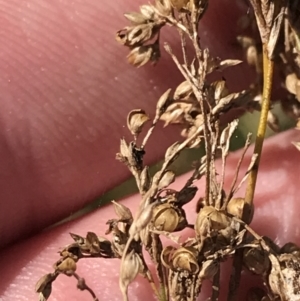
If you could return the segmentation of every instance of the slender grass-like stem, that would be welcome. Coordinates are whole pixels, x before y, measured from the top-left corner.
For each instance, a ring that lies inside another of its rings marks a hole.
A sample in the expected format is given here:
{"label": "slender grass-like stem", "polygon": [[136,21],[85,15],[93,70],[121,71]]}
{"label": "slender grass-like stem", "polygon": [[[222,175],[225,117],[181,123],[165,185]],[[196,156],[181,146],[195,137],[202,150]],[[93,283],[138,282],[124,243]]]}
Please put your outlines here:
{"label": "slender grass-like stem", "polygon": [[[253,200],[261,155],[262,151],[263,145],[267,124],[268,112],[270,108],[271,98],[271,94],[273,75],[273,61],[269,59],[268,53],[265,44],[263,47],[263,89],[261,113],[255,142],[254,153],[259,155],[258,156],[255,163],[249,174],[248,182],[246,190],[245,199],[247,206],[244,207],[243,218],[244,221],[247,216],[248,218],[250,213],[247,211],[252,209]],[[237,291],[239,287],[242,267],[242,250],[238,250],[235,255],[233,266],[233,272],[231,276],[229,288],[228,301],[235,301],[237,297]]]}
{"label": "slender grass-like stem", "polygon": [[[255,164],[249,175],[248,181],[245,198],[246,202],[249,206],[246,207],[251,208],[252,206],[257,178],[259,166],[263,145],[267,124],[267,120],[268,112],[270,108],[271,99],[271,95],[273,76],[273,71],[274,65],[273,61],[269,59],[267,49],[265,44],[263,47],[263,89],[261,109],[261,113],[255,142],[254,153],[258,154],[258,156]],[[242,214],[247,215],[247,211]]]}

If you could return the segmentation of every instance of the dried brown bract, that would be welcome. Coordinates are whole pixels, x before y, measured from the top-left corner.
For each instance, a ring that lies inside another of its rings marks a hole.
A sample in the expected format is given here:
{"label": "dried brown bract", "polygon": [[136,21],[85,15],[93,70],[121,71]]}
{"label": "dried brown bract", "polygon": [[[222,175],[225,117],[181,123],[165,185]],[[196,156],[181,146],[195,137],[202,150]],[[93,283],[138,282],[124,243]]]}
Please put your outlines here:
{"label": "dried brown bract", "polygon": [[[253,288],[248,292],[247,301],[300,301],[300,247],[290,242],[280,248],[270,239],[254,232],[250,226],[254,213],[253,197],[266,123],[275,131],[279,130],[278,118],[270,111],[271,86],[274,61],[281,67],[281,78],[289,97],[281,101],[286,111],[293,115],[300,123],[300,50],[299,1],[269,0],[250,0],[253,10],[240,23],[245,30],[247,26],[259,33],[260,38],[241,35],[236,38],[245,51],[248,64],[256,69],[257,78],[248,90],[232,91],[220,73],[227,68],[233,68],[242,61],[235,59],[213,57],[201,43],[198,26],[208,7],[209,0],[154,0],[154,3],[142,5],[139,12],[132,12],[124,14],[130,24],[117,32],[116,41],[129,48],[128,62],[138,68],[149,62],[156,63],[161,56],[161,31],[166,24],[179,33],[182,57],[175,55],[170,45],[163,43],[164,48],[183,76],[178,86],[167,89],[157,101],[152,119],[143,109],[134,109],[127,115],[127,127],[133,139],[121,138],[119,151],[115,158],[127,167],[135,179],[140,196],[137,212],[133,212],[123,204],[112,201],[117,216],[107,220],[106,238],[89,231],[85,237],[71,233],[73,241],[59,252],[60,257],[54,265],[54,271],[43,276],[35,286],[41,301],[47,300],[51,293],[52,284],[61,274],[76,278],[78,289],[89,291],[93,300],[97,300],[95,293],[75,271],[82,258],[120,259],[119,285],[125,301],[129,300],[128,289],[139,273],[146,278],[159,301],[195,301],[201,293],[202,284],[206,281],[212,282],[211,301],[219,300],[221,287],[220,276],[223,262],[233,257],[232,272],[229,283],[227,301],[237,300],[240,274],[243,269],[258,276],[265,289]],[[239,181],[239,171],[252,135],[248,134],[242,154],[239,160],[229,189],[225,189],[226,169],[231,140],[238,126],[238,119],[232,120],[227,117],[237,110],[241,112],[261,111],[262,116],[258,131],[254,153],[243,177]],[[181,125],[181,137],[166,149],[161,169],[153,174],[144,162],[147,144],[160,120],[166,125],[175,124]],[[193,171],[184,185],[176,189],[169,186],[177,180],[173,165],[183,150],[203,146],[206,152],[193,164]],[[184,205],[194,202],[197,213],[196,220],[188,220]],[[200,179],[205,180],[205,190],[202,196],[196,198],[197,184]],[[179,232],[187,227],[193,230],[195,234],[187,239],[181,238]],[[147,252],[157,274],[152,276],[144,257]],[[249,181],[245,196],[237,195],[244,181]],[[194,51],[191,58],[187,53],[188,40]],[[162,237],[168,238],[172,245],[162,243]],[[222,168],[217,168],[216,161],[219,157]],[[211,72],[219,79],[211,81]],[[146,122],[151,123],[147,131],[144,126]]]}

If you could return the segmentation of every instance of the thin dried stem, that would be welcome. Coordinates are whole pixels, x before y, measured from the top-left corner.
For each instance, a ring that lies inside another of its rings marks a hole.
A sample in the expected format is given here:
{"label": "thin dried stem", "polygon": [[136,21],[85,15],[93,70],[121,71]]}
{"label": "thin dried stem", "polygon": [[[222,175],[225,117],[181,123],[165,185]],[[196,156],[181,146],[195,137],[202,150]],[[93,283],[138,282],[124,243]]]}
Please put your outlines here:
{"label": "thin dried stem", "polygon": [[156,285],[154,281],[154,279],[150,270],[149,270],[147,265],[146,264],[146,263],[142,257],[143,263],[146,269],[145,276],[150,284],[155,295],[159,298],[160,294],[158,290],[157,289]]}
{"label": "thin dried stem", "polygon": [[[181,46],[182,54],[184,63],[188,68],[188,66],[187,49],[185,32],[181,29],[178,28],[179,36],[180,34]],[[186,15],[184,14],[180,14],[180,21],[181,19],[183,23],[184,18],[186,18]]]}
{"label": "thin dried stem", "polygon": [[146,136],[145,136],[141,145],[141,149],[143,149],[151,136],[154,130],[159,119],[159,117],[155,116],[155,119],[154,119],[152,124],[150,128],[147,132]]}
{"label": "thin dried stem", "polygon": [[240,285],[240,281],[242,268],[243,264],[243,249],[238,249],[235,253],[232,266],[232,271],[229,283],[229,289],[228,294],[227,301],[233,301],[237,300],[238,289]]}
{"label": "thin dried stem", "polygon": [[78,282],[77,287],[81,290],[86,290],[90,293],[93,298],[93,301],[98,301],[98,299],[95,294],[93,290],[88,286],[86,284],[84,279],[80,277],[77,273],[73,273],[73,277],[77,279]]}
{"label": "thin dried stem", "polygon": [[[211,140],[211,132],[208,128],[208,123],[210,122],[209,117],[210,112],[207,113],[204,105],[204,101],[203,96],[199,93],[195,94],[199,102],[203,117],[203,130],[205,142],[205,148],[207,159],[206,157],[207,163],[207,167],[205,189],[206,200],[210,205],[214,205],[210,192],[211,180],[211,166],[212,154],[211,149],[212,145]],[[198,25],[196,12],[195,8],[192,13],[191,22],[192,20],[192,40],[195,51],[196,56],[198,63],[198,72],[201,77],[199,78],[199,82],[202,83],[202,87],[199,87],[199,84],[195,87],[201,91],[203,86],[204,78],[206,75],[205,61],[203,59],[203,53],[200,46],[200,41],[198,33]]]}
{"label": "thin dried stem", "polygon": [[249,133],[247,136],[245,146],[244,146],[242,154],[239,160],[237,165],[236,170],[234,177],[234,178],[231,185],[230,190],[232,193],[228,194],[225,201],[223,205],[223,209],[225,209],[227,207],[228,203],[232,197],[236,184],[238,177],[238,171],[239,171],[245,155],[250,145],[252,134]]}

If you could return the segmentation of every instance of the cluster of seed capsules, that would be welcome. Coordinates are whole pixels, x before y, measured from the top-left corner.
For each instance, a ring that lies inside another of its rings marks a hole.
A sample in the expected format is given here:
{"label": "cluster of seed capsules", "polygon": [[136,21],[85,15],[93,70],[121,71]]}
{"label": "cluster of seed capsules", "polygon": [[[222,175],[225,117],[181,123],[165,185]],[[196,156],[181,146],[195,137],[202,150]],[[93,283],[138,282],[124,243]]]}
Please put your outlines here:
{"label": "cluster of seed capsules", "polygon": [[[243,249],[243,267],[253,273],[261,276],[266,288],[265,292],[257,288],[249,290],[248,300],[299,300],[300,296],[299,283],[300,268],[299,264],[300,248],[291,242],[280,248],[267,238],[257,236],[245,222],[240,221],[244,198],[232,198],[228,204],[227,211],[218,210],[201,202],[195,225],[188,224],[184,210],[182,206],[193,199],[197,190],[193,185],[178,192],[172,189],[162,189],[157,197],[156,204],[153,208],[151,220],[146,227],[142,229],[138,237],[130,242],[130,247],[126,248],[130,235],[129,231],[134,219],[129,208],[117,202],[113,202],[118,218],[109,220],[107,233],[112,235],[111,241],[92,232],[88,232],[85,238],[76,234],[71,234],[74,242],[63,249],[60,253],[61,258],[54,264],[54,272],[45,275],[37,283],[36,290],[40,295],[40,300],[46,300],[50,296],[52,283],[61,274],[75,277],[78,281],[78,288],[89,291],[95,301],[97,299],[95,293],[88,287],[83,278],[76,274],[76,265],[79,260],[85,258],[124,258],[124,249],[131,257],[136,255],[138,270],[132,281],[139,272],[151,282],[155,283],[142,254],[147,249],[155,264],[163,266],[167,277],[168,292],[170,300],[183,301],[194,301],[201,292],[202,281],[211,280],[220,272],[220,264],[234,255],[237,249]],[[183,243],[177,242],[177,246],[163,246],[160,237],[165,235],[174,242],[177,238],[171,234],[187,227],[194,227],[195,237],[189,238]],[[129,266],[129,270],[136,268]],[[215,291],[220,288],[214,287]]]}

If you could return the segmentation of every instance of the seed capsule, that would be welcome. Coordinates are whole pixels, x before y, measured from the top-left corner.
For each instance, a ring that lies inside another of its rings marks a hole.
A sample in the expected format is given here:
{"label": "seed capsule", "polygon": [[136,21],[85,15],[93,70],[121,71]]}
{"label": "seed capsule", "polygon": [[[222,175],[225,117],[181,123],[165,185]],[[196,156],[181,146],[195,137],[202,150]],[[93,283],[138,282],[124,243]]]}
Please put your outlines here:
{"label": "seed capsule", "polygon": [[[252,220],[254,212],[254,207],[252,204],[251,206],[247,203],[246,203],[244,198],[232,198],[229,202],[227,206],[227,212],[232,215],[244,221],[245,223],[250,224]],[[244,217],[243,215],[244,213]]]}
{"label": "seed capsule", "polygon": [[67,258],[59,260],[54,266],[55,270],[59,272],[63,273],[70,276],[71,275],[76,271],[76,263],[72,258],[68,257]]}
{"label": "seed capsule", "polygon": [[133,217],[132,218],[132,214],[129,208],[120,203],[116,202],[113,200],[112,202],[114,206],[114,209],[119,218],[123,221],[127,220],[128,221],[132,221]]}
{"label": "seed capsule", "polygon": [[199,266],[197,262],[197,250],[192,247],[181,247],[174,252],[173,257],[173,267],[176,269],[185,270],[189,272],[190,273],[195,274],[199,272]]}
{"label": "seed capsule", "polygon": [[246,267],[252,272],[256,274],[261,275],[267,271],[268,271],[270,267],[270,263],[269,259],[267,255],[262,249],[250,248],[249,249],[245,249],[243,253],[243,262]]}
{"label": "seed capsule", "polygon": [[39,300],[47,300],[49,297],[51,293],[52,289],[52,283],[56,278],[58,274],[46,274],[36,283],[35,290],[40,296]]}
{"label": "seed capsule", "polygon": [[177,202],[178,206],[183,206],[191,201],[194,197],[195,196],[198,189],[198,188],[193,186],[189,186],[184,188],[176,194]]}
{"label": "seed capsule", "polygon": [[186,271],[190,273],[191,274],[196,274],[200,271],[199,266],[197,262],[197,258],[198,254],[197,250],[192,247],[181,247],[178,249],[173,248],[175,247],[169,246],[165,248],[164,248],[161,254],[161,259],[164,266],[171,269],[171,270],[178,271]]}
{"label": "seed capsule", "polygon": [[156,108],[156,114],[157,116],[161,116],[165,111],[170,104],[171,104],[172,100],[170,96],[171,90],[172,89],[168,89],[167,91],[162,94],[157,103]]}
{"label": "seed capsule", "polygon": [[230,224],[230,219],[223,211],[219,211],[214,208],[215,207],[209,206],[204,206],[198,213],[195,225],[195,229],[197,236],[201,238],[205,237],[209,234],[214,234],[211,232],[216,232],[215,235],[220,230],[227,228]]}
{"label": "seed capsule", "polygon": [[145,166],[141,173],[140,178],[140,188],[143,193],[145,193],[150,188],[151,184],[151,179],[149,171],[149,167],[147,166]]}
{"label": "seed capsule", "polygon": [[187,222],[184,210],[173,205],[168,203],[163,203],[165,204],[161,204],[154,208],[153,213],[153,224],[156,229],[162,231],[170,232],[179,231],[183,229],[187,226]]}
{"label": "seed capsule", "polygon": [[187,6],[189,2],[189,0],[170,0],[172,6],[179,11]]}
{"label": "seed capsule", "polygon": [[193,90],[191,85],[189,81],[185,81],[178,85],[174,93],[174,100],[188,100],[193,93]]}
{"label": "seed capsule", "polygon": [[173,269],[172,262],[173,255],[176,250],[177,249],[172,246],[168,246],[164,248],[161,253],[161,260],[163,265],[167,268]]}
{"label": "seed capsule", "polygon": [[127,126],[133,135],[138,135],[141,131],[144,125],[149,119],[144,110],[138,109],[130,111],[127,117]]}
{"label": "seed capsule", "polygon": [[121,265],[119,283],[121,291],[123,295],[123,300],[128,300],[127,294],[128,290],[128,287],[133,280],[135,279],[138,274],[142,269],[141,260],[138,254],[136,254],[134,250],[131,250],[131,252],[127,254],[123,260],[122,259]]}
{"label": "seed capsule", "polygon": [[126,19],[127,18],[133,25],[146,24],[147,22],[147,17],[144,15],[139,13],[133,12],[129,13],[125,13],[124,15]]}
{"label": "seed capsule", "polygon": [[158,184],[158,188],[161,189],[168,187],[170,184],[174,182],[175,178],[175,174],[173,171],[169,170],[168,170],[164,172],[162,176],[160,171],[155,174],[153,178],[153,183],[157,183],[158,179],[159,180]]}
{"label": "seed capsule", "polygon": [[77,243],[73,243],[64,248],[63,250],[59,252],[60,256],[65,258],[68,257],[69,257],[75,260],[76,262],[82,256],[82,252],[81,248]]}
{"label": "seed capsule", "polygon": [[296,255],[294,256],[300,257],[300,250],[299,245],[298,247],[295,243],[289,242],[290,243],[286,243],[280,250],[281,255],[282,254],[286,253]]}

